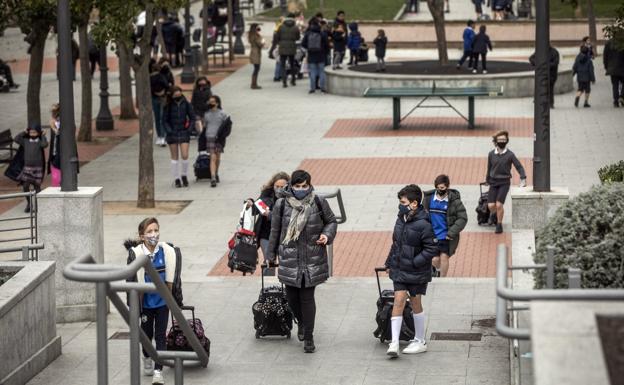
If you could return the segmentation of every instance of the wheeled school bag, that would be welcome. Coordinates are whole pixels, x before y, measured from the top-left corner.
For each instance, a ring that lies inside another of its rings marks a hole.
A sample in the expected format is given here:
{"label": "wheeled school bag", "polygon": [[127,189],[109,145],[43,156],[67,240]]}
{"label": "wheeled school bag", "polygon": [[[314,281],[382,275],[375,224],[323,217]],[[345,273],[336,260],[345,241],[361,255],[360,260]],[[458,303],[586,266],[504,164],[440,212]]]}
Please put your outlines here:
{"label": "wheeled school bag", "polygon": [[210,155],[207,153],[200,153],[197,157],[194,163],[194,172],[196,180],[205,179],[211,179],[210,162]]}
{"label": "wheeled school bag", "polygon": [[479,184],[480,190],[480,195],[477,206],[475,210],[477,214],[477,221],[478,225],[483,225],[483,224],[487,225],[490,215],[488,204],[488,191],[483,192],[483,186],[487,185],[486,181]]}
{"label": "wheeled school bag", "polygon": [[[193,350],[178,323],[171,314],[172,323],[166,338],[167,350],[187,351],[191,351]],[[198,318],[196,318],[194,313],[195,307],[193,306],[181,306],[181,310],[190,310],[192,314],[192,318],[186,320],[197,337],[208,356],[210,355],[210,341],[206,336],[202,321]]]}
{"label": "wheeled school bag", "polygon": [[[259,338],[267,336],[284,336],[291,339],[291,332],[293,324],[293,316],[287,301],[283,283],[279,286],[271,286],[265,287],[264,282],[264,274],[260,274],[262,285],[259,296],[258,301],[252,305],[252,311],[254,318],[254,327],[256,331],[255,336]],[[261,268],[265,269],[267,267],[264,263]]]}
{"label": "wheeled school bag", "polygon": [[[377,301],[377,311],[376,316],[377,328],[373,333],[374,337],[379,339],[381,343],[382,343],[392,340],[391,324],[392,310],[394,302],[394,290],[381,290],[381,287],[379,277],[379,272],[387,271],[385,267],[377,267],[375,271],[379,293],[379,297]],[[408,298],[403,313],[403,322],[401,327],[400,340],[408,341],[413,339],[415,335],[414,328],[414,324],[409,297]]]}
{"label": "wheeled school bag", "polygon": [[257,237],[254,231],[256,218],[253,214],[252,208],[247,208],[245,202],[240,215],[239,224],[236,232],[228,245],[230,249],[228,256],[228,266],[233,273],[236,270],[244,273],[243,275],[254,272],[256,268],[258,257],[258,248]]}

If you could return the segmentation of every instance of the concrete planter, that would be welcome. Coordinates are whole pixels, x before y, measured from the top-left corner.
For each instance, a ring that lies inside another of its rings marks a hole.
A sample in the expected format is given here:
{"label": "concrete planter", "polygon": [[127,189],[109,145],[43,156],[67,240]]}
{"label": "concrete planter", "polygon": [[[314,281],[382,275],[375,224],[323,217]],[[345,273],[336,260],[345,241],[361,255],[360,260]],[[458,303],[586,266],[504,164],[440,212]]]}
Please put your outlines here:
{"label": "concrete planter", "polygon": [[55,282],[54,275],[56,262],[50,261],[42,262],[0,262],[0,270],[18,272],[0,287],[0,385],[13,385],[24,384],[61,354],[61,339],[56,333],[56,321]]}

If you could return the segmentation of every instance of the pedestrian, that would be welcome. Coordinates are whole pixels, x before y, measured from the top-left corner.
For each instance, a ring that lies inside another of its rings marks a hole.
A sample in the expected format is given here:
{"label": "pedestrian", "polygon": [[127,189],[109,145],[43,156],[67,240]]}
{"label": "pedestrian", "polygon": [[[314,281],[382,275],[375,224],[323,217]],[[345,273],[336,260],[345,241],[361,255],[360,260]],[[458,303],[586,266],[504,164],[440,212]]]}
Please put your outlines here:
{"label": "pedestrian", "polygon": [[253,23],[250,25],[250,29],[248,33],[248,41],[250,45],[251,49],[249,58],[250,62],[253,66],[253,70],[251,84],[251,89],[259,89],[263,88],[258,85],[258,75],[260,70],[261,60],[262,55],[261,52],[265,44],[264,40],[260,34],[261,29],[257,23]]}
{"label": "pedestrian", "polygon": [[91,32],[88,35],[88,53],[90,65],[90,69],[91,77],[93,77],[95,72],[96,66],[99,65],[100,57],[100,50],[95,41]]}
{"label": "pedestrian", "polygon": [[346,51],[346,36],[345,38],[346,30],[344,25],[339,23],[340,24],[335,24],[332,33],[332,39],[334,52],[333,55],[332,69],[342,69],[341,64],[345,55]]}
{"label": "pedestrian", "polygon": [[436,177],[434,181],[434,189],[424,192],[423,208],[429,213],[430,220],[437,243],[439,251],[439,255],[433,258],[432,263],[435,268],[439,271],[439,276],[446,277],[448,273],[450,257],[454,254],[458,246],[460,237],[460,233],[465,227],[468,219],[465,207],[461,200],[461,196],[458,190],[450,189],[450,178],[443,174]]}
{"label": "pedestrian", "polygon": [[478,20],[482,20],[483,18],[483,3],[486,1],[484,0],[472,0],[475,6],[476,19]]}
{"label": "pedestrian", "polygon": [[385,61],[386,49],[388,41],[384,30],[380,28],[377,32],[377,36],[372,43],[375,45],[375,55],[377,59],[377,67],[376,72],[386,72]]}
{"label": "pedestrian", "polygon": [[492,13],[493,15],[494,20],[503,20],[504,18],[504,12],[506,4],[506,0],[491,0]]}
{"label": "pedestrian", "polygon": [[[162,58],[175,65],[177,64],[175,61],[177,48],[177,44],[178,28],[175,24],[175,22],[172,17],[167,17],[161,25],[161,29],[165,47],[163,47],[165,54]],[[162,67],[162,63],[160,63]]]}
{"label": "pedestrian", "polygon": [[297,48],[296,42],[300,39],[300,31],[295,22],[293,13],[289,13],[287,17],[279,28],[276,42],[279,47],[278,50],[280,57],[281,77],[284,88],[288,87],[287,82],[287,78],[286,61],[288,61],[291,74],[291,85],[296,87],[296,73],[295,56]]}
{"label": "pedestrian", "polygon": [[169,89],[175,85],[175,78],[171,69],[170,61],[165,57],[161,57],[158,62],[160,66],[160,71],[163,75],[165,78],[167,82],[167,88],[168,86],[167,92],[169,92]]}
{"label": "pedestrian", "polygon": [[612,37],[607,43],[604,48],[603,57],[604,66],[606,73],[611,79],[612,88],[613,106],[615,107],[624,106],[624,49],[617,47],[616,42]]}
{"label": "pedestrian", "polygon": [[183,28],[180,23],[179,19],[177,16],[173,18],[174,22],[173,27],[175,43],[175,63],[174,68],[182,67],[183,63],[183,55],[185,43],[185,39],[184,37],[185,33]]}
{"label": "pedestrian", "polygon": [[275,66],[273,82],[279,82],[281,79],[281,64],[279,56],[276,58],[275,53],[278,49],[278,45],[277,38],[279,29],[285,19],[282,15],[276,23],[273,34],[272,39],[271,47],[269,48],[268,57],[275,60]]}
{"label": "pedestrian", "polygon": [[343,28],[343,31],[347,32],[347,25],[345,17],[345,12],[342,10],[338,10],[334,22],[334,27],[338,27],[340,24]]}
{"label": "pedestrian", "polygon": [[9,65],[1,59],[0,60],[0,76],[4,76],[8,84],[9,88],[11,88],[15,89],[19,88],[19,84],[15,83],[12,75],[12,71]]}
{"label": "pedestrian", "polygon": [[468,59],[468,70],[472,70],[473,66],[473,44],[475,36],[474,27],[475,29],[475,22],[471,20],[468,20],[467,25],[463,32],[463,54],[459,61],[457,65],[458,71],[462,67],[464,62]]}
{"label": "pedestrian", "polygon": [[353,65],[358,66],[358,53],[360,48],[362,44],[362,38],[361,34],[358,29],[358,25],[355,21],[349,24],[349,35],[347,41],[347,46],[350,52],[350,57],[348,65]]}
{"label": "pedestrian", "polygon": [[163,116],[162,111],[169,87],[167,79],[162,73],[160,65],[156,63],[152,63],[150,73],[150,88],[153,114],[154,116],[154,123],[157,136],[155,144],[165,148],[166,143],[165,139],[166,133],[163,126],[162,117]]}
{"label": "pedestrian", "polygon": [[594,60],[595,56],[595,54],[594,49],[589,36],[585,36],[582,40],[581,47],[583,47],[584,46],[588,48],[588,54],[591,60]]}
{"label": "pedestrian", "polygon": [[314,17],[310,22],[309,26],[303,37],[302,43],[302,47],[307,50],[307,57],[309,73],[310,87],[309,93],[311,94],[315,92],[318,84],[322,93],[326,93],[325,83],[326,79],[324,70],[327,54],[329,50],[329,43],[327,35],[322,33],[319,21]]}
{"label": "pedestrian", "polygon": [[[136,258],[148,256],[152,266],[157,272],[160,278],[173,293],[175,299],[175,289],[180,278],[176,273],[176,250],[166,242],[160,242],[160,229],[158,220],[152,217],[144,219],[138,226],[139,240],[127,240],[124,244],[128,250],[127,264],[132,263]],[[167,351],[166,335],[169,314],[169,310],[166,302],[159,292],[147,292],[142,294],[140,316],[141,314],[141,328],[150,341],[155,341],[157,351]],[[164,384],[163,365],[159,362],[154,363],[143,347],[143,369],[146,376],[152,376],[152,384]],[[154,282],[144,268],[140,268],[135,275],[127,281],[142,283],[149,283]]]}
{"label": "pedestrian", "polygon": [[[23,168],[17,179],[21,182],[24,193],[30,192],[31,186],[37,194],[41,191],[41,185],[43,180],[45,167],[45,157],[44,150],[48,145],[48,141],[39,124],[37,124],[16,135],[13,141],[23,148]],[[36,208],[31,204],[30,197],[26,197],[27,204],[24,212],[28,213],[32,211],[35,212]]]}
{"label": "pedestrian", "polygon": [[61,183],[60,147],[60,105],[56,103],[51,106],[51,116],[49,124],[51,129],[50,142],[50,147],[48,161],[48,172],[51,176],[51,180],[50,187],[60,187]]}
{"label": "pedestrian", "polygon": [[223,111],[220,97],[216,95],[212,95],[208,102],[209,110],[204,114],[203,121],[203,130],[198,139],[198,147],[199,151],[206,151],[210,153],[211,187],[216,187],[219,182],[220,184],[219,171],[221,155],[223,153],[227,138],[231,132],[232,122],[230,116]]}
{"label": "pedestrian", "polygon": [[332,244],[336,235],[337,225],[335,216],[327,201],[314,192],[310,174],[303,170],[297,170],[292,173],[289,184],[282,193],[283,197],[277,200],[271,217],[271,229],[268,250],[268,259],[274,263],[279,260],[278,278],[286,287],[287,300],[299,325],[297,336],[300,341],[304,341],[304,353],[312,353],[316,350],[313,337],[316,313],[315,294],[315,287],[329,279],[329,270],[326,246]]}
{"label": "pedestrian", "polygon": [[211,88],[211,84],[206,76],[201,76],[196,79],[195,84],[193,91],[191,100],[191,104],[197,120],[202,124],[202,119],[205,113],[209,109],[208,104],[209,99],[212,94]]}
{"label": "pedestrian", "polygon": [[427,287],[432,278],[432,259],[438,255],[438,249],[431,224],[422,204],[424,198],[421,189],[416,185],[412,184],[404,187],[398,192],[399,206],[398,218],[395,223],[392,239],[392,245],[385,264],[394,288],[394,301],[391,320],[391,332],[392,338],[386,354],[394,358],[399,356],[399,342],[401,327],[403,323],[403,311],[409,294],[415,329],[415,337],[401,353],[408,354],[413,354],[426,352],[427,348],[425,337],[425,313],[422,305],[421,296],[426,294]]}
{"label": "pedestrian", "polygon": [[[548,56],[549,64],[549,94],[550,108],[554,108],[554,87],[556,83],[558,76],[558,67],[560,60],[560,55],[557,49],[551,45],[549,48],[549,58]],[[535,58],[535,52],[529,58],[529,62],[534,66],[536,65]]]}
{"label": "pedestrian", "polygon": [[445,8],[444,12],[446,13],[450,13],[450,7],[449,0],[444,0]]}
{"label": "pedestrian", "polygon": [[479,28],[479,33],[475,36],[473,40],[472,49],[474,61],[473,73],[477,73],[478,69],[479,59],[480,55],[482,62],[482,73],[485,74],[487,73],[487,63],[486,58],[488,50],[492,51],[492,45],[489,37],[486,33],[486,26],[482,24]]}
{"label": "pedestrian", "polygon": [[583,93],[585,94],[583,107],[587,108],[591,107],[588,102],[590,96],[591,88],[590,82],[595,84],[595,76],[593,62],[590,55],[590,51],[588,47],[584,45],[580,49],[581,52],[576,57],[573,67],[573,76],[576,75],[578,87],[574,103],[575,107],[578,107],[580,97]]}
{"label": "pedestrian", "polygon": [[[171,170],[175,188],[188,187],[188,167],[189,145],[191,133],[194,125],[200,125],[196,121],[195,114],[191,105],[183,94],[180,87],[174,86],[172,89],[163,113],[163,125],[166,132],[166,141],[169,146],[171,158]],[[182,158],[180,162],[178,160],[180,156]],[[180,170],[179,163],[181,163],[181,172]]]}
{"label": "pedestrian", "polygon": [[488,157],[486,177],[486,182],[489,186],[488,195],[488,206],[490,213],[490,217],[488,223],[491,225],[496,223],[495,233],[502,233],[503,229],[502,225],[504,213],[504,204],[510,188],[511,180],[511,169],[512,163],[520,175],[520,187],[526,187],[526,174],[524,168],[513,152],[507,146],[509,142],[509,135],[507,131],[499,131],[492,137],[495,148],[489,152]]}
{"label": "pedestrian", "polygon": [[408,0],[406,11],[408,13],[414,13],[418,12],[418,1],[420,0]]}

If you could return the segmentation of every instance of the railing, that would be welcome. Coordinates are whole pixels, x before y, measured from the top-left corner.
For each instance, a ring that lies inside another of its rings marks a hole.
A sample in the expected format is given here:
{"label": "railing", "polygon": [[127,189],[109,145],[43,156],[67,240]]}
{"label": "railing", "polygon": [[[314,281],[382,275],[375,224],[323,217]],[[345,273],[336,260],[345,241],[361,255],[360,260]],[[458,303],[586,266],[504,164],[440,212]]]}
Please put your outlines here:
{"label": "railing", "polygon": [[[0,243],[4,244],[9,243],[14,245],[4,247],[0,247],[0,253],[22,252],[22,260],[29,260],[34,261],[38,260],[38,251],[44,247],[38,243],[37,222],[37,196],[35,191],[0,195],[0,201],[29,198],[31,210],[27,215],[20,215],[13,217],[0,218],[0,224],[11,224],[15,227],[4,227],[0,228],[0,233],[5,234],[9,234],[9,238],[0,237]],[[24,241],[29,241],[24,245],[15,245],[15,243],[19,243]],[[27,235],[23,235],[25,231]]]}
{"label": "railing", "polygon": [[[346,222],[347,218],[343,200],[342,197],[341,190],[338,188],[333,191],[326,193],[319,192],[318,195],[326,199],[336,198],[340,214],[335,216],[338,225]],[[328,264],[329,270],[329,276],[333,276],[333,244],[327,245]]]}
{"label": "railing", "polygon": [[[130,336],[130,351],[131,385],[140,385],[141,381],[139,342],[151,358],[157,363],[174,368],[175,385],[183,385],[183,366],[207,366],[209,357],[184,317],[171,292],[153,267],[147,255],[140,255],[129,265],[121,266],[102,264],[97,264],[90,254],[70,262],[64,269],[63,274],[66,279],[83,282],[92,282],[96,284],[97,350],[97,385],[108,385],[107,309],[107,296],[129,326]],[[140,312],[139,293],[150,292],[154,291],[159,293],[166,303],[174,318],[177,322],[193,351],[157,351],[150,340],[140,327]],[[125,280],[135,275],[140,268],[144,268],[153,283],[125,282]],[[116,292],[128,292],[129,307],[122,300]]]}

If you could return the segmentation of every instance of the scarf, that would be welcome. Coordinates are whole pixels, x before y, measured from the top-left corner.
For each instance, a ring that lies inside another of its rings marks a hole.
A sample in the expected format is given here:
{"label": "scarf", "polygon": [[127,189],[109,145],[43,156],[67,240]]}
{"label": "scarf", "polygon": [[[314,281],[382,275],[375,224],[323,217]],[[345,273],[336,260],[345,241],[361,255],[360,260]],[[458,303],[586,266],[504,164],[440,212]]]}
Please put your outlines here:
{"label": "scarf", "polygon": [[306,224],[310,216],[312,204],[314,201],[315,195],[312,190],[303,200],[299,200],[294,197],[289,197],[285,198],[291,207],[292,211],[289,224],[282,244],[286,245],[293,240],[297,241]]}

